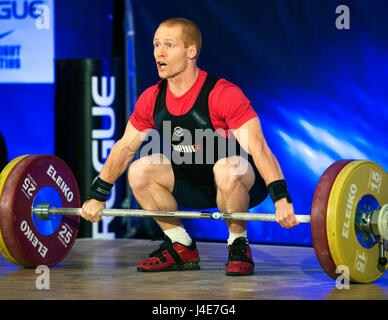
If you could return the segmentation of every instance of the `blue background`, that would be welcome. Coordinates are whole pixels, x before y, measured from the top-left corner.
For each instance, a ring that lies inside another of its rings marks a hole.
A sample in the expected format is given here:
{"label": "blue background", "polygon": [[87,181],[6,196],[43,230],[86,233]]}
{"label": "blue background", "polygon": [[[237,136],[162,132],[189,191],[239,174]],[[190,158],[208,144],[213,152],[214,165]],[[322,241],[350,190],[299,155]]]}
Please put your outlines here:
{"label": "blue background", "polygon": [[[55,109],[54,102],[54,92],[55,84],[0,84],[0,129],[6,140],[9,160],[23,154],[54,154],[54,113]],[[112,54],[112,34],[113,8],[112,1],[92,1],[88,0],[76,1],[54,0],[54,41],[55,45],[54,52],[55,58],[109,58]],[[21,0],[19,0],[18,9],[22,13]],[[0,19],[0,32],[2,32],[1,25]]]}
{"label": "blue background", "polygon": [[[333,161],[348,158],[373,160],[388,169],[387,141],[388,99],[387,81],[388,77],[388,22],[386,18],[388,2],[381,0],[366,1],[362,0],[345,1],[325,0],[315,1],[311,0],[213,1],[133,0],[132,5],[135,29],[136,86],[138,96],[148,87],[156,83],[158,78],[153,58],[152,37],[159,23],[167,18],[181,16],[192,20],[202,29],[203,45],[198,65],[201,69],[239,85],[259,115],[268,144],[280,163],[288,184],[296,213],[305,214],[310,212],[313,195],[320,176]],[[54,153],[54,85],[43,85],[0,85],[0,129],[6,140],[10,159],[25,153]],[[108,57],[112,56],[112,1],[60,1],[55,2],[55,58]],[[254,242],[298,244],[311,245],[310,224],[303,224],[289,231],[274,223],[248,222],[248,234]],[[227,229],[222,221],[183,220],[193,238],[220,240],[227,238]],[[339,30],[335,27],[336,7],[343,4],[348,5],[350,10],[350,30]],[[253,212],[274,212],[273,203],[268,199]]]}

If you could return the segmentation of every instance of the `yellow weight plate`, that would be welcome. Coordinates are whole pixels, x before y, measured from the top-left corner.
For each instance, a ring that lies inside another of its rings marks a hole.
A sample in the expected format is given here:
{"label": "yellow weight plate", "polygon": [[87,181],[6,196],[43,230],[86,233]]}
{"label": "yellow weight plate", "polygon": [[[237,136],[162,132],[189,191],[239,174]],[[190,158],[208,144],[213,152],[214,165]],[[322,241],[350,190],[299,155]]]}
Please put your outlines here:
{"label": "yellow weight plate", "polygon": [[338,175],[332,187],[328,201],[327,212],[327,237],[331,254],[334,261],[337,266],[345,266],[349,268],[349,273],[350,281],[354,283],[369,283],[374,281],[381,277],[388,266],[383,267],[378,264],[379,252],[379,247],[377,243],[372,248],[367,248],[361,245],[357,237],[355,227],[355,217],[357,205],[364,196],[371,195],[376,199],[380,206],[388,202],[388,176],[384,169],[379,165],[371,161],[353,161],[344,167]]}
{"label": "yellow weight plate", "polygon": [[[29,155],[24,155],[18,157],[14,159],[6,165],[0,174],[0,196],[1,198],[2,191],[7,178],[12,169],[14,168],[17,163]],[[23,266],[25,265],[21,264],[16,260],[13,257],[7,249],[2,235],[1,230],[0,231],[0,251],[7,260],[12,263],[18,266]]]}

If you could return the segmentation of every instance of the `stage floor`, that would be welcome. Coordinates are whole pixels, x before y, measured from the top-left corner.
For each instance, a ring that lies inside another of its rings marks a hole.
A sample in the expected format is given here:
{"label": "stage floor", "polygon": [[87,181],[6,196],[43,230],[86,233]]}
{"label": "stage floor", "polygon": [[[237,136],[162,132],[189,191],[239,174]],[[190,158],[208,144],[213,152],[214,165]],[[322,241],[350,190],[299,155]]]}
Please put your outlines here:
{"label": "stage floor", "polygon": [[178,272],[146,273],[136,271],[137,263],[147,257],[149,253],[158,247],[161,241],[123,239],[111,240],[78,239],[68,256],[57,266],[50,268],[50,288],[38,290],[36,286],[36,280],[41,274],[35,273],[35,269],[25,269],[14,266],[0,255],[0,299],[27,300],[43,300],[47,299],[72,300],[196,300],[331,300],[384,300],[388,299],[388,272],[372,284],[351,284],[348,290],[336,288],[336,282],[327,276],[321,268],[311,247],[282,246],[251,244],[255,265],[255,272],[253,276],[239,277],[225,277],[225,264],[227,257],[226,243],[197,242],[201,260],[201,270]]}

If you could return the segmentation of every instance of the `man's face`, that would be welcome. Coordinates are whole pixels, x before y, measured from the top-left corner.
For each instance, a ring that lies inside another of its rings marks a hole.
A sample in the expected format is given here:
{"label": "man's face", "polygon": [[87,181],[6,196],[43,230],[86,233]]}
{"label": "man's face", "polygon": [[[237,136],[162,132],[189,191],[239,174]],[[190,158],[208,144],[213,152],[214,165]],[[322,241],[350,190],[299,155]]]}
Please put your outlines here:
{"label": "man's face", "polygon": [[162,25],[156,30],[153,41],[154,47],[154,55],[156,62],[159,77],[163,79],[173,78],[186,69],[188,61],[188,48],[185,48],[181,34],[181,26],[176,26],[168,27]]}

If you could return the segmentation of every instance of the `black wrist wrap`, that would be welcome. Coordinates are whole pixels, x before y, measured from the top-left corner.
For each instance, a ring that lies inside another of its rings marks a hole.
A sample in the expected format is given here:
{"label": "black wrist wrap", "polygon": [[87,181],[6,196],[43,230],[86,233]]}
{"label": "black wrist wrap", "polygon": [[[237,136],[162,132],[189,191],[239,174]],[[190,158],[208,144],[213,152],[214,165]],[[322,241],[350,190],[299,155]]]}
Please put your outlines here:
{"label": "black wrist wrap", "polygon": [[270,183],[267,187],[271,198],[274,203],[279,200],[283,198],[286,198],[289,203],[293,203],[292,202],[291,198],[288,192],[286,181],[283,179],[279,180],[277,180]]}
{"label": "black wrist wrap", "polygon": [[98,177],[92,185],[91,188],[90,192],[87,198],[87,200],[91,199],[95,199],[99,201],[104,202],[106,201],[113,186],[114,185],[104,181]]}

